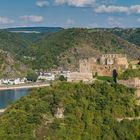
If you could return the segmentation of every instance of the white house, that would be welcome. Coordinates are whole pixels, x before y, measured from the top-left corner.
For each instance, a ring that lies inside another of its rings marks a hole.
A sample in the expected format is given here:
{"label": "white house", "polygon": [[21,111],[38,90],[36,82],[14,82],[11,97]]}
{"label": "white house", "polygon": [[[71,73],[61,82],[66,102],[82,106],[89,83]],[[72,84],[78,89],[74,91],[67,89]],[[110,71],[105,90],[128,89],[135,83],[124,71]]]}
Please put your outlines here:
{"label": "white house", "polygon": [[15,80],[11,79],[13,80],[8,80],[8,84],[13,85],[15,84]]}
{"label": "white house", "polygon": [[21,84],[25,83],[27,79],[26,78],[20,79],[21,78],[18,78],[14,79],[1,79],[0,81],[0,85],[4,84],[15,85]]}
{"label": "white house", "polygon": [[62,75],[66,78],[69,78],[70,76],[70,71],[63,71],[59,74]]}
{"label": "white house", "polygon": [[8,84],[9,82],[9,80],[7,79],[1,79],[3,85],[4,84]]}
{"label": "white house", "polygon": [[43,80],[50,81],[54,81],[55,79],[55,75],[50,73],[45,73],[41,74],[38,78],[38,80]]}
{"label": "white house", "polygon": [[14,83],[15,85],[20,84],[20,78],[18,78],[14,80]]}

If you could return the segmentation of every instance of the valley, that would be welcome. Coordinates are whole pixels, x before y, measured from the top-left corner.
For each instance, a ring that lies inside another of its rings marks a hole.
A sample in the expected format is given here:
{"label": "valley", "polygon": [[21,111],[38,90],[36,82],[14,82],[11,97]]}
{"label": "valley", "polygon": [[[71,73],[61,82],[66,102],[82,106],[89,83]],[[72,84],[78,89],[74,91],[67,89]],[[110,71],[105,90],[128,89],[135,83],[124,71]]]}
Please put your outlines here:
{"label": "valley", "polygon": [[[16,90],[32,89],[28,94],[26,93],[18,99],[13,96],[15,98],[11,105],[7,104],[6,109],[1,111],[0,118],[0,139],[29,139],[46,140],[67,139],[86,140],[84,139],[99,140],[110,140],[139,139],[140,135],[140,123],[139,119],[140,113],[139,99],[136,95],[136,85],[140,85],[136,80],[139,81],[140,75],[139,59],[140,53],[140,47],[137,41],[132,41],[125,37],[115,32],[117,29],[94,29],[76,28],[64,29],[60,28],[56,29],[57,28],[27,28],[7,29],[0,31],[0,76],[1,90],[0,92],[10,90],[14,91],[14,95]],[[117,73],[116,81],[114,80],[113,73],[115,69]],[[118,31],[125,35],[126,29],[121,29]]]}

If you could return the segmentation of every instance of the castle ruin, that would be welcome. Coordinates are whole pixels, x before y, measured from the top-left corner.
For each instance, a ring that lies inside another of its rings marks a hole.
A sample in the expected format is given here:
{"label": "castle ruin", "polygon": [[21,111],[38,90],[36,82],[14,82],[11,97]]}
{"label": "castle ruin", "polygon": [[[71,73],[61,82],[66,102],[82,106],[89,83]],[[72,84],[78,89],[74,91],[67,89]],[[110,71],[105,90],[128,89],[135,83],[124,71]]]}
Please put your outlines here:
{"label": "castle ruin", "polygon": [[102,76],[111,76],[112,74],[112,70],[115,69],[119,71],[121,70],[125,70],[129,67],[128,66],[127,56],[122,54],[104,54],[102,55],[97,58],[91,58],[83,59],[79,61],[79,71],[82,73],[93,73],[93,74],[97,73]]}
{"label": "castle ruin", "polygon": [[128,69],[128,65],[127,56],[124,54],[103,54],[102,56],[101,54],[100,60],[100,64],[103,65],[104,65],[111,69],[111,68],[119,70],[121,69],[122,70]]}

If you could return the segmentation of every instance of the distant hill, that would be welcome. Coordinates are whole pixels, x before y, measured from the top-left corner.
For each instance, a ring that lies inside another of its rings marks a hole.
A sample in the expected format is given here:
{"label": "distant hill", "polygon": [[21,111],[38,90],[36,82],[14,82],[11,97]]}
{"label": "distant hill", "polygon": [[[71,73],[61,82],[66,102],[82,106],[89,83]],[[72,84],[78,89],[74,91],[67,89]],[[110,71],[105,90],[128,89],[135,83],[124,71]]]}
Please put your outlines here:
{"label": "distant hill", "polygon": [[6,31],[19,34],[24,38],[30,42],[33,43],[38,41],[48,34],[56,32],[61,30],[64,28],[56,27],[21,27],[17,28],[9,28],[5,29]]}
{"label": "distant hill", "polygon": [[97,31],[106,31],[111,32],[111,33],[116,35],[124,39],[133,44],[138,45],[136,46],[140,47],[140,28],[96,28],[92,30]]}
{"label": "distant hill", "polygon": [[17,32],[20,33],[18,32],[25,33],[47,33],[56,32],[63,29],[64,28],[58,27],[19,27],[15,28],[10,28],[4,29],[10,32]]}
{"label": "distant hill", "polygon": [[29,51],[26,51],[27,55],[37,58],[32,62],[34,68],[44,68],[44,69],[53,67],[62,66],[66,68],[76,68],[78,65],[78,60],[81,58],[85,58],[95,56],[97,56],[102,53],[123,53],[127,54],[129,58],[133,58],[137,59],[140,55],[140,49],[135,45],[122,38],[115,35],[108,31],[101,30],[83,29],[78,29],[74,28],[72,29],[68,29],[62,30],[58,32],[50,34],[45,37],[40,41],[26,49]]}
{"label": "distant hill", "polygon": [[114,29],[110,29],[109,31],[114,34],[132,43],[140,47],[140,28],[132,28],[126,29],[116,28],[112,28]]}

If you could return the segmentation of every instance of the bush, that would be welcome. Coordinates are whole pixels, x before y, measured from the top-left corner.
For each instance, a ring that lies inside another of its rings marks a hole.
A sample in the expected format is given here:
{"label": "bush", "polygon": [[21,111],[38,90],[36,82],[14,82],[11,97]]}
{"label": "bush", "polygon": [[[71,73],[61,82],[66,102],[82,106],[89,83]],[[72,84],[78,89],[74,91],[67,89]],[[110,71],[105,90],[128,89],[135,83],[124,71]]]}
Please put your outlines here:
{"label": "bush", "polygon": [[28,81],[36,82],[38,77],[38,76],[33,70],[29,70],[27,74],[27,77],[26,77]]}
{"label": "bush", "polygon": [[67,77],[66,79],[63,75],[60,75],[59,78],[60,81],[67,81]]}

